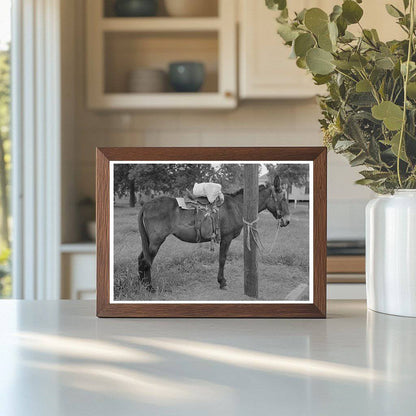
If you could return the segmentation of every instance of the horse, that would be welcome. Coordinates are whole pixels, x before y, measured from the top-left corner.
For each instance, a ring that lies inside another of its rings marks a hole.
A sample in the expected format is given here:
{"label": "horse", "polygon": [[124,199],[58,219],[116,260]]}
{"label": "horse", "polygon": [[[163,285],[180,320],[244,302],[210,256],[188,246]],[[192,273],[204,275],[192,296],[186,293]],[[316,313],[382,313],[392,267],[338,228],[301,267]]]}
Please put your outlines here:
{"label": "horse", "polygon": [[[195,226],[195,212],[191,210],[184,210],[180,208],[175,198],[162,196],[145,203],[138,216],[139,230],[142,243],[142,251],[138,258],[138,271],[139,279],[151,293],[155,291],[151,283],[151,267],[160,247],[168,236],[172,234],[182,241],[191,243],[204,242],[209,242],[209,239],[198,238]],[[232,240],[239,236],[243,227],[243,189],[231,194],[224,194],[224,201],[219,210],[220,236],[219,266],[217,280],[221,289],[226,289],[227,283],[224,277],[224,268],[228,251]],[[258,213],[266,209],[280,222],[279,226],[286,227],[290,222],[289,204],[286,193],[281,187],[280,177],[276,174],[272,186],[259,185]]]}

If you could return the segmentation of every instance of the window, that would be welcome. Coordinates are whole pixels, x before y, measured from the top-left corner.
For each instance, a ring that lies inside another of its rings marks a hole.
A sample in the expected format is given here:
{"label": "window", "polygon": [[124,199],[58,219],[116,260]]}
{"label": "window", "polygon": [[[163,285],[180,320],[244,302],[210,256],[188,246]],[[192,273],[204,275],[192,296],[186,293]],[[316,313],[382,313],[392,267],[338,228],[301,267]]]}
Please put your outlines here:
{"label": "window", "polygon": [[10,114],[10,54],[11,32],[11,0],[0,0],[0,298],[6,298],[11,296],[12,292],[11,272],[10,261],[11,246],[10,237],[10,175],[11,161]]}

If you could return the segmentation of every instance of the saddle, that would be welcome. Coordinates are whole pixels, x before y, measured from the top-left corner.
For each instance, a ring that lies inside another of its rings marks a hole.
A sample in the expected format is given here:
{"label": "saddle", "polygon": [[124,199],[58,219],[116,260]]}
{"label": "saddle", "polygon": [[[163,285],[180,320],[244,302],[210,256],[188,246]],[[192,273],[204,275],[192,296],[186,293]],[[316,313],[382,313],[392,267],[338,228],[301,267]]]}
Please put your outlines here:
{"label": "saddle", "polygon": [[214,249],[214,243],[220,243],[221,238],[220,229],[219,207],[220,208],[224,201],[223,195],[216,198],[214,202],[210,203],[207,197],[195,196],[187,189],[185,198],[176,198],[179,206],[181,209],[194,211],[194,220],[197,242],[201,242],[203,240],[210,240],[211,245],[210,248],[212,252]]}

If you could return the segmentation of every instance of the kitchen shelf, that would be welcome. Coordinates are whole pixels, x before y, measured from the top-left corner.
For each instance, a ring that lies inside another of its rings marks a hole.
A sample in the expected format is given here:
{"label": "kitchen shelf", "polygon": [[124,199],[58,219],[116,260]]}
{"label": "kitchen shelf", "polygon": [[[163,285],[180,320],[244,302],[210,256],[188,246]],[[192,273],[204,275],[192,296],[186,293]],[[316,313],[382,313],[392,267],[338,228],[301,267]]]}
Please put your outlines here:
{"label": "kitchen shelf", "polygon": [[[87,43],[86,52],[87,74],[87,105],[89,109],[103,110],[166,109],[231,109],[237,107],[237,78],[236,61],[237,57],[236,26],[236,6],[234,1],[226,0],[218,0],[218,17],[191,17],[187,18],[171,17],[122,18],[103,15],[103,1],[87,0]],[[170,63],[176,61],[198,61],[204,64],[206,71],[206,78],[200,92],[190,93],[177,93],[169,90],[159,93],[136,93],[128,92],[128,77],[130,72],[140,68],[162,69],[167,72]]]}
{"label": "kitchen shelf", "polygon": [[104,31],[114,31],[121,32],[125,31],[136,32],[155,32],[178,31],[184,32],[193,31],[218,31],[221,26],[221,20],[216,17],[188,18],[156,17],[152,18],[103,18],[98,21],[99,28]]}
{"label": "kitchen shelf", "polygon": [[124,93],[122,94],[103,94],[99,101],[96,105],[106,109],[110,109],[114,108],[121,109],[205,109],[234,108],[235,106],[233,97],[221,96],[217,93],[169,93],[147,94]]}
{"label": "kitchen shelf", "polygon": [[65,243],[61,244],[60,249],[61,253],[69,254],[88,253],[95,253],[96,251],[96,244],[95,242],[87,241],[81,241],[83,242],[69,243]]}

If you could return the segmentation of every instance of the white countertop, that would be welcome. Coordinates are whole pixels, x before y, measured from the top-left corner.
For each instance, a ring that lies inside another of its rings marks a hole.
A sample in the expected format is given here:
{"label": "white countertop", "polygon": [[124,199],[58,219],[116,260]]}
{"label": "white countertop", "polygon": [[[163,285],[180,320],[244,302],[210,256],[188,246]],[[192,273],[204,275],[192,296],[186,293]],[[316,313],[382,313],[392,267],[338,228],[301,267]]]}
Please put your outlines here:
{"label": "white countertop", "polygon": [[328,320],[201,319],[95,319],[95,303],[86,301],[31,302],[25,301],[0,301],[0,415],[5,416],[128,415],[259,415],[366,415],[416,415],[416,319],[395,317],[366,311],[365,303],[360,301],[330,301]]}

